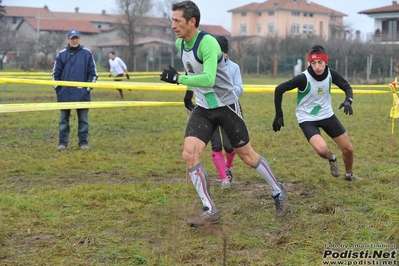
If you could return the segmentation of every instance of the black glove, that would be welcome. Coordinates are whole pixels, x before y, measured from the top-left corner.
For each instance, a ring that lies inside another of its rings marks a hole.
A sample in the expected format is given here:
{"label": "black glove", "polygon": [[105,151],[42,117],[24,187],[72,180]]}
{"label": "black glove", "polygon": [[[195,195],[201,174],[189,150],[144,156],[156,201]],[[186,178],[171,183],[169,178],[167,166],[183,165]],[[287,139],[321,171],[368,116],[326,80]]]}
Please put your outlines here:
{"label": "black glove", "polygon": [[184,99],[184,103],[186,108],[190,111],[192,111],[195,107],[195,106],[192,101],[193,96],[194,92],[191,90],[186,90],[186,93]]}
{"label": "black glove", "polygon": [[272,127],[275,132],[280,131],[281,127],[284,127],[284,122],[283,113],[279,113],[275,116]]}
{"label": "black glove", "polygon": [[343,106],[344,108],[344,113],[347,114],[351,115],[353,114],[353,110],[351,104],[352,104],[352,100],[348,98],[344,102],[340,104],[339,108],[340,110]]}
{"label": "black glove", "polygon": [[160,76],[160,80],[165,81],[171,83],[178,84],[178,75],[179,75],[177,71],[171,66],[170,65],[168,69],[164,69],[161,75]]}
{"label": "black glove", "polygon": [[111,77],[112,74],[110,73],[108,77]]}
{"label": "black glove", "polygon": [[126,73],[127,80],[128,79],[130,79],[130,77],[128,73]]}

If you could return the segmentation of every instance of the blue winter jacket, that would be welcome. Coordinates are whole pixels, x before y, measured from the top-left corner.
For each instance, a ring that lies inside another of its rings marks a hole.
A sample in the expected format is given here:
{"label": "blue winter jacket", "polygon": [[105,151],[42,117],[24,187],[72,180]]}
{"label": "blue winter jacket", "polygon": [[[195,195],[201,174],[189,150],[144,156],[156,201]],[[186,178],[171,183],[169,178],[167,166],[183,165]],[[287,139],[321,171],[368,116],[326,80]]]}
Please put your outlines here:
{"label": "blue winter jacket", "polygon": [[[54,80],[82,82],[96,82],[97,78],[97,72],[94,58],[90,50],[81,45],[79,45],[76,49],[72,49],[69,45],[66,48],[60,51],[57,56],[55,61],[52,75]],[[57,102],[68,102],[89,101],[91,100],[89,88],[85,88],[61,86],[54,86],[57,96]],[[74,52],[75,54],[68,61],[68,59]]]}

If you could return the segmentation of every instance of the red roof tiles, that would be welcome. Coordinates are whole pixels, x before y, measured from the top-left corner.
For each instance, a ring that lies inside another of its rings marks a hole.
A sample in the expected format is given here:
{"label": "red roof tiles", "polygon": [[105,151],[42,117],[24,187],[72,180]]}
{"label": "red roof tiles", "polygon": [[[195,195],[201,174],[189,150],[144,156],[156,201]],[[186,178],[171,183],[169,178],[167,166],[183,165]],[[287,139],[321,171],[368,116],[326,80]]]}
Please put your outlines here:
{"label": "red roof tiles", "polygon": [[39,14],[41,18],[42,17],[48,18],[55,17],[52,12],[48,9],[44,8],[24,7],[16,6],[5,6],[5,10],[6,12],[5,16],[27,17],[37,17]]}
{"label": "red roof tiles", "polygon": [[399,4],[396,2],[398,1],[393,1],[392,4],[393,5],[380,7],[378,8],[370,9],[358,12],[360,14],[366,14],[383,13],[398,12],[399,10]]}
{"label": "red roof tiles", "polygon": [[119,21],[119,17],[118,15],[104,14],[82,13],[66,12],[53,12],[53,13],[58,19],[79,20],[85,20],[93,22],[99,22],[118,23]]}
{"label": "red roof tiles", "polygon": [[309,0],[269,0],[262,3],[253,3],[239,7],[234,9],[228,10],[228,12],[237,12],[254,11],[258,12],[270,10],[277,10],[281,9],[290,10],[310,12],[319,13],[330,13],[336,16],[347,16],[347,15],[338,11],[325,7],[314,2]]}
{"label": "red roof tiles", "polygon": [[68,31],[73,28],[75,28],[79,30],[79,32],[84,33],[99,33],[100,31],[90,23],[90,21],[69,20],[61,19],[40,19],[40,23],[38,23],[38,20],[34,18],[27,18],[25,19],[36,31],[37,27],[40,27],[40,30],[53,31]]}
{"label": "red roof tiles", "polygon": [[200,23],[199,28],[199,30],[202,30],[210,33],[215,36],[231,36],[231,33],[221,26],[209,25],[201,25]]}

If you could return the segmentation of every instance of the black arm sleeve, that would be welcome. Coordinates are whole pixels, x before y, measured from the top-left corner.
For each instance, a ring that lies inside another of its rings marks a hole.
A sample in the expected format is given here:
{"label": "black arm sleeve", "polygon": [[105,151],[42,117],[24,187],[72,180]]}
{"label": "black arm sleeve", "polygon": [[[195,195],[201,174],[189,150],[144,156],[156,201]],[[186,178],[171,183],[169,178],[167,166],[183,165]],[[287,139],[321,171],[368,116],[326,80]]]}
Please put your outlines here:
{"label": "black arm sleeve", "polygon": [[276,87],[274,94],[274,98],[275,108],[276,115],[279,114],[282,116],[283,112],[282,111],[282,104],[283,94],[287,91],[292,90],[296,88],[300,91],[304,91],[306,89],[307,81],[305,74],[301,73],[290,80],[283,83],[282,83]]}
{"label": "black arm sleeve", "polygon": [[332,77],[332,83],[339,87],[339,88],[345,92],[346,98],[344,99],[352,99],[353,101],[353,90],[348,82],[336,71],[330,68],[330,72]]}

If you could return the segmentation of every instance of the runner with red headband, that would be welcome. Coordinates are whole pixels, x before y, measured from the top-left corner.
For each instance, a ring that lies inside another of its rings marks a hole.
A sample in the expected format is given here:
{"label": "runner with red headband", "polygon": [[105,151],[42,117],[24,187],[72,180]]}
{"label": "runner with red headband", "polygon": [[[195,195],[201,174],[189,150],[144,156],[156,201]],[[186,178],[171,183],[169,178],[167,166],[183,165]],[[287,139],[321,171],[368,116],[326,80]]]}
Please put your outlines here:
{"label": "runner with red headband", "polygon": [[297,121],[309,143],[317,153],[321,157],[329,161],[330,171],[332,176],[337,177],[341,176],[337,158],[328,147],[326,142],[321,135],[320,128],[336,143],[341,151],[345,168],[345,180],[349,181],[362,179],[353,173],[353,148],[345,128],[334,114],[332,106],[331,91],[331,82],[345,92],[345,101],[339,105],[339,109],[344,108],[344,113],[351,115],[353,114],[352,104],[353,100],[353,91],[349,83],[336,71],[328,67],[328,57],[324,48],[320,45],[314,45],[311,49],[308,56],[309,64],[308,69],[290,80],[280,84],[276,87],[274,98],[276,115],[272,127],[275,132],[279,131],[284,124],[282,105],[283,94],[287,91],[298,88],[296,113]]}

